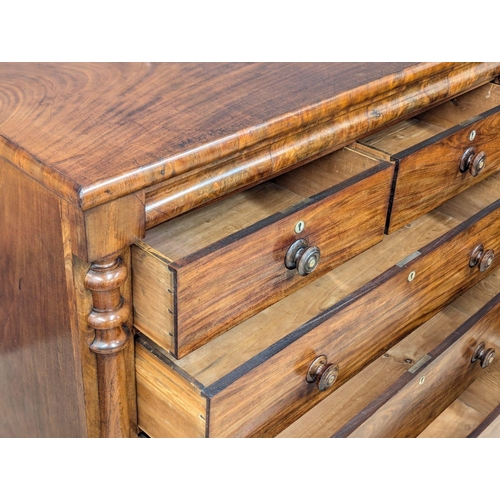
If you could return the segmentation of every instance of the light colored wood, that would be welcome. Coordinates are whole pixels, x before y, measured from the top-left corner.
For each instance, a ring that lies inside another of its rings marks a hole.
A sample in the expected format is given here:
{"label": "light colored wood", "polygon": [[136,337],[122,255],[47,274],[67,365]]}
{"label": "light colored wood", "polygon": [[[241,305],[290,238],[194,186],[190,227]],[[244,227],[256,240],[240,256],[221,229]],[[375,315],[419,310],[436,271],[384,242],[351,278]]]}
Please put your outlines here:
{"label": "light colored wood", "polygon": [[500,198],[500,173],[497,173],[472,186],[459,195],[452,198],[444,203],[438,208],[439,212],[462,222],[472,215]]}
{"label": "light colored wood", "polygon": [[199,388],[193,385],[171,368],[162,362],[141,345],[137,343],[136,351],[137,388],[138,406],[138,419],[140,428],[151,436],[174,437],[205,437],[206,425],[206,399],[201,396]]}
{"label": "light colored wood", "polygon": [[489,414],[500,402],[500,364],[496,359],[476,381],[425,429],[418,437],[423,438],[456,438],[467,437]]}
{"label": "light colored wood", "polygon": [[422,121],[419,117],[403,121],[382,130],[362,140],[361,143],[355,143],[355,148],[372,148],[364,150],[380,154],[382,159],[389,159],[392,155],[433,137],[439,133],[444,131],[445,128],[430,124]]}
{"label": "light colored wood", "polygon": [[459,124],[462,124],[471,118],[479,115],[495,107],[500,105],[500,85],[490,84],[490,83],[463,94],[453,99],[419,115],[419,119],[435,126],[446,128],[450,128]]}
{"label": "light colored wood", "polygon": [[[357,147],[366,151],[372,148],[372,153],[384,159],[389,158],[396,162],[396,178],[388,218],[387,233],[396,230],[414,219],[438,206],[447,200],[500,170],[500,142],[499,138],[500,124],[500,93],[491,91],[492,86],[488,84],[486,93],[490,98],[485,97],[485,89],[477,89],[476,99],[470,98],[476,104],[462,107],[448,102],[432,110],[432,116],[438,116],[441,112],[449,118],[454,111],[448,107],[456,108],[462,124],[448,123],[449,127],[428,123],[422,115],[387,128],[361,140]],[[486,155],[484,168],[476,177],[467,172],[460,172],[459,167],[464,152],[472,146],[475,156],[481,152]]]}
{"label": "light colored wood", "polygon": [[175,353],[174,336],[175,327],[174,318],[174,280],[172,272],[166,263],[164,257],[146,244],[140,242],[131,247],[132,251],[133,283],[134,326],[147,335],[155,342],[162,345],[171,352]]}
{"label": "light colored wood", "polygon": [[366,157],[359,154],[353,154],[352,150],[348,148],[344,148],[336,152],[314,161],[304,166],[282,175],[274,179],[275,183],[286,188],[294,193],[306,198],[313,196],[331,187],[365,172],[370,168],[376,166],[380,161],[375,159]]}
{"label": "light colored wood", "polygon": [[318,279],[268,308],[176,362],[178,366],[195,377],[204,385],[208,386],[302,325],[358,289],[416,250],[455,227],[459,222],[449,217],[444,217],[437,213],[432,213],[424,216],[410,226],[403,228],[387,237],[380,243],[336,269]]}
{"label": "light colored wood", "polygon": [[[325,438],[330,437],[360,412],[372,401],[378,397],[421,358],[440,344],[453,331],[500,291],[500,272],[496,271],[469,290],[385,353],[345,384],[276,436],[281,438],[304,437]],[[467,303],[468,308],[467,312],[462,311],[462,303]]]}
{"label": "light colored wood", "polygon": [[[159,300],[150,285],[142,286],[142,291],[150,294],[134,306],[140,322],[135,324],[139,330],[143,324],[159,345],[181,358],[226,331],[381,241],[383,234],[393,176],[393,164],[368,159],[351,151],[344,150],[297,169],[283,180],[288,189],[269,183],[220,202],[185,215],[149,230],[143,246],[139,245],[133,254],[153,248],[155,254],[141,256],[141,262],[150,258],[154,264],[134,268],[135,279],[140,283],[154,283],[159,278],[156,269],[159,257],[169,269],[161,272],[160,277],[175,271],[174,302],[174,326],[165,323],[163,314],[155,315],[155,308],[148,305]],[[317,268],[308,275],[302,276],[294,269],[286,269],[285,256],[290,246],[300,238],[306,239],[308,246],[318,246],[321,256]],[[304,223],[304,229],[298,234],[294,228],[300,220]],[[300,190],[300,196],[289,190]],[[302,178],[303,190],[298,189]]]}
{"label": "light colored wood", "polygon": [[147,231],[144,242],[156,251],[172,262],[180,259],[210,245],[274,214],[290,207],[303,200],[303,197],[283,188],[272,182],[268,182],[207,206],[176,218],[164,224],[155,227]]}
{"label": "light colored wood", "polygon": [[[368,252],[363,255],[365,270],[358,277],[350,266],[355,259],[347,264],[348,276],[359,280],[353,288],[357,292],[332,315],[327,309],[347,295],[345,280],[340,280],[340,290],[335,285],[336,270],[325,276],[330,279],[325,296],[314,297],[314,291],[322,283],[322,278],[209,343],[177,361],[164,354],[167,364],[173,364],[193,378],[203,387],[202,391],[210,400],[209,435],[213,437],[250,435],[255,436],[273,435],[327,396],[329,392],[321,393],[312,385],[304,382],[309,363],[321,353],[342,367],[336,383],[336,389],[355,375],[389,346],[398,341],[496,268],[497,263],[485,274],[468,265],[470,252],[478,238],[488,247],[499,247],[499,201],[482,213],[472,217],[465,226],[433,241],[419,258],[393,268],[385,275],[376,277],[363,294],[358,289],[377,265]],[[448,229],[447,225],[456,226],[458,221],[434,211],[423,218],[433,225],[436,220],[444,221],[437,232],[439,237]],[[424,237],[433,233],[416,223],[394,234],[410,236],[412,230]],[[399,250],[397,246],[385,249],[390,253],[380,261],[386,266]],[[410,283],[407,278],[410,270],[416,271],[417,278]],[[416,238],[407,237],[405,243],[416,244]],[[384,240],[400,241],[390,236]],[[314,318],[308,326],[301,326]]]}
{"label": "light colored wood", "polygon": [[477,437],[480,438],[500,438],[500,416],[499,416]]}

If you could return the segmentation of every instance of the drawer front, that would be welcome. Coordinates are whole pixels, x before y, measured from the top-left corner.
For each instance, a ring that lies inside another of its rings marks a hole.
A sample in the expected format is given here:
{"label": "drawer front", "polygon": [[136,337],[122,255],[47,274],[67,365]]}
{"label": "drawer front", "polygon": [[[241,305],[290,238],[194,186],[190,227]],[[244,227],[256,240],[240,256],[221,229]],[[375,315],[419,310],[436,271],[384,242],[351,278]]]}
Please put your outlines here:
{"label": "drawer front", "polygon": [[[206,423],[206,434],[211,437],[274,436],[347,381],[390,347],[496,268],[500,259],[494,259],[489,268],[481,271],[478,264],[470,268],[470,255],[479,242],[488,250],[500,251],[500,201],[488,207],[422,249],[367,284],[291,333],[209,385],[192,389],[207,400],[207,412],[203,417]],[[313,361],[321,355],[326,356],[327,364],[338,365],[338,377],[330,389],[320,391],[317,384],[306,382],[306,376]],[[166,360],[165,370],[179,371],[174,361]],[[156,410],[142,407],[140,413],[149,414]],[[145,384],[138,375],[138,388]],[[169,435],[160,429],[157,436]]]}
{"label": "drawer front", "polygon": [[[382,239],[393,173],[393,164],[383,163],[283,212],[278,213],[175,262],[168,262],[152,252],[148,256],[148,249],[143,245],[134,248],[134,303],[136,310],[136,327],[177,358],[181,358],[220,334],[377,243]],[[317,268],[307,275],[299,275],[297,269],[286,269],[285,260],[288,249],[299,239],[306,240],[307,250],[317,246],[321,254]],[[171,293],[165,292],[162,282],[155,288],[162,292],[155,293],[153,283],[159,280],[166,284]],[[156,265],[148,265],[148,273],[144,273],[144,260],[152,260]],[[300,225],[300,233],[295,232]]]}
{"label": "drawer front", "polygon": [[[396,174],[397,178],[387,225],[387,232],[389,233],[409,223],[416,218],[441,204],[445,201],[492,174],[500,170],[500,107],[489,116],[483,117],[465,127],[455,128],[409,150],[396,154],[393,158],[396,162]],[[459,168],[463,155],[472,147],[472,162],[484,154],[484,168],[476,175],[472,175],[469,170],[461,172]]]}
{"label": "drawer front", "polygon": [[415,437],[480,376],[494,360],[492,350],[499,352],[500,344],[500,293],[449,336],[435,349],[425,356],[387,390],[366,407],[337,433],[333,437]]}
{"label": "drawer front", "polygon": [[381,158],[390,159],[396,162],[396,175],[387,222],[386,232],[390,233],[400,228],[481,180],[500,170],[500,85],[489,85],[457,99],[457,103],[447,103],[438,107],[411,120],[401,123],[361,141],[358,147]]}

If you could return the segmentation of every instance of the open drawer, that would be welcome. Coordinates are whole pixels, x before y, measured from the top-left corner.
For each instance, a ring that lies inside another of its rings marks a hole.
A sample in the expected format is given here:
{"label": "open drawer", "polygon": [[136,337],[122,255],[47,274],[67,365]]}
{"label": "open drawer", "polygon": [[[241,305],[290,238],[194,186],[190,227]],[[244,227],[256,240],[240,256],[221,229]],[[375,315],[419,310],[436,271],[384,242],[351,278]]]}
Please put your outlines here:
{"label": "open drawer", "polygon": [[500,174],[478,184],[412,223],[388,236],[379,244],[271,306],[178,361],[159,346],[140,334],[136,340],[136,359],[139,426],[149,435],[161,437],[174,436],[274,436],[344,384],[389,348],[437,313],[450,302],[494,271],[498,263],[493,254],[500,252]]}
{"label": "open drawer", "polygon": [[494,431],[493,425],[500,400],[500,366],[494,359],[500,348],[500,274],[496,271],[469,290],[366,368],[342,387],[282,432],[279,437],[425,437],[466,437],[473,433],[479,435],[492,425],[488,432],[490,436]]}
{"label": "open drawer", "polygon": [[134,325],[155,342],[176,357],[181,358],[220,334],[382,240],[393,174],[393,164],[371,159],[354,152],[343,149],[251,189],[179,217],[148,230],[144,241],[132,247]]}
{"label": "open drawer", "polygon": [[380,159],[390,160],[396,163],[396,173],[394,188],[392,194],[386,229],[387,234],[396,230],[500,169],[500,85],[488,84],[454,99],[408,120],[403,121],[367,137],[356,143],[354,147]]}

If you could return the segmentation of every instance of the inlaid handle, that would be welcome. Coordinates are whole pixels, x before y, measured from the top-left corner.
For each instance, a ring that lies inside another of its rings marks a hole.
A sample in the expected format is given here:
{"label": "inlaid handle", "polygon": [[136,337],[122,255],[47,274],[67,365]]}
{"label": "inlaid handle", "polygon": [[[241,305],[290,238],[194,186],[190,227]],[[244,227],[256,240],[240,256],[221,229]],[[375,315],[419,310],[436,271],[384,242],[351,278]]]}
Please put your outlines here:
{"label": "inlaid handle", "polygon": [[470,267],[474,267],[475,265],[479,264],[479,271],[483,272],[490,268],[494,260],[495,254],[493,249],[484,250],[484,246],[482,244],[478,244],[473,250],[470,257],[469,264]]}
{"label": "inlaid handle", "polygon": [[493,362],[495,355],[495,349],[491,348],[486,349],[484,342],[481,342],[476,348],[473,355],[471,359],[471,364],[477,361],[481,361],[480,365],[483,369],[489,366]]}
{"label": "inlaid handle", "polygon": [[290,246],[285,257],[285,265],[287,269],[297,269],[299,275],[306,276],[316,269],[319,263],[320,257],[320,251],[318,247],[314,246],[308,246],[306,239],[299,239]]}
{"label": "inlaid handle", "polygon": [[319,391],[323,391],[331,387],[337,379],[339,371],[339,368],[337,364],[328,363],[326,355],[320,355],[310,365],[306,376],[306,380],[308,383],[312,383],[316,382],[317,387]]}
{"label": "inlaid handle", "polygon": [[486,163],[486,153],[482,151],[476,154],[474,147],[468,147],[464,153],[461,158],[459,168],[460,172],[464,173],[468,171],[474,177],[478,175],[484,168]]}

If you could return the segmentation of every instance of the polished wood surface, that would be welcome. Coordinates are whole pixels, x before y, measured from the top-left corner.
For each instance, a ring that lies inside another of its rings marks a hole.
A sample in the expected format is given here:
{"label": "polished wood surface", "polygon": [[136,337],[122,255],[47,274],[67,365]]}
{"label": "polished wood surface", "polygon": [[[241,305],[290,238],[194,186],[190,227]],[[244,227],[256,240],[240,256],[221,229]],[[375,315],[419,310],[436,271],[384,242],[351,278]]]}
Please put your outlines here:
{"label": "polished wood surface", "polygon": [[[274,188],[273,207],[280,203],[281,210],[239,231],[234,229],[231,233],[217,241],[217,235],[226,235],[228,230],[218,231],[221,220],[225,220],[227,205],[231,206],[228,200],[222,202],[218,212],[216,207],[209,207],[200,214],[189,214],[181,220],[155,227],[143,242],[154,249],[149,258],[157,263],[157,254],[162,252],[165,261],[179,254],[179,249],[183,244],[183,253],[178,260],[168,263],[161,275],[167,277],[171,272],[175,272],[174,289],[173,329],[158,343],[173,353],[175,357],[182,357],[234,326],[382,240],[394,168],[388,163],[381,164],[350,151],[340,151],[300,169],[302,180],[301,193],[307,195],[306,200],[280,188]],[[307,276],[300,276],[296,270],[286,269],[284,262],[288,248],[299,238],[307,239],[308,245],[320,248],[321,256],[317,268]],[[262,187],[256,187],[255,197],[250,193],[238,198],[251,201],[234,207],[241,220],[248,211],[248,204],[269,206]],[[148,305],[148,326],[155,322],[155,337],[159,338],[158,332],[163,330],[164,308],[159,308],[159,315]],[[140,258],[140,268],[133,268],[140,284],[155,282],[155,275],[141,273],[155,270],[152,266],[144,267]],[[185,231],[182,226],[194,227],[191,218],[204,221],[206,229]],[[305,224],[303,231],[297,235],[294,228],[300,220]],[[140,319],[146,316],[139,303],[135,305]],[[239,218],[229,215],[226,221],[231,231],[233,221]],[[157,296],[148,296],[147,303],[156,302]],[[280,198],[291,202],[288,207],[279,202]],[[211,215],[215,220],[214,229],[207,218]],[[346,173],[336,174],[343,169],[347,156]],[[309,184],[309,178],[316,179]],[[322,192],[310,188],[314,186]]]}
{"label": "polished wood surface", "polygon": [[493,362],[493,364],[465,391],[449,406],[425,429],[419,434],[418,438],[466,438],[482,425],[483,422],[500,403],[500,363]]}
{"label": "polished wood surface", "polygon": [[[395,160],[397,177],[389,214],[387,232],[394,231],[500,169],[500,86],[489,84],[481,88],[468,93],[438,107],[411,120],[399,123],[361,141],[361,147],[384,159]],[[463,173],[458,170],[462,155],[471,146],[477,155],[480,151],[486,153],[486,166],[476,177],[472,176],[468,171]],[[471,141],[471,134],[474,130],[474,137]]]}
{"label": "polished wood surface", "polygon": [[[334,391],[390,346],[428,319],[465,290],[485,277],[496,267],[496,263],[484,274],[468,265],[470,253],[477,241],[483,241],[486,248],[498,248],[499,244],[498,201],[475,214],[472,208],[470,218],[463,221],[443,215],[440,231],[442,235],[421,250],[421,255],[408,262],[391,268],[367,284],[372,268],[377,261],[376,256],[382,243],[314,282],[180,360],[176,361],[150,344],[146,339],[141,340],[158,357],[171,367],[189,375],[202,385],[202,393],[210,399],[210,414],[207,419],[209,436],[269,436],[278,433],[295,419],[327,396],[329,392],[320,393],[314,386],[305,382],[305,374],[310,363],[318,354],[326,354],[329,360],[340,365],[340,373]],[[431,230],[441,215],[437,212],[423,218],[430,222],[427,229],[417,223],[385,238],[393,242],[380,262],[389,267],[387,255],[397,254],[399,241],[415,243],[419,240],[409,237],[412,229],[415,235],[440,236]],[[488,180],[492,197],[498,198],[499,181],[495,176]],[[356,260],[361,260],[365,275],[365,285],[356,273]],[[348,280],[358,276],[353,295],[347,296]],[[343,273],[342,267],[348,269],[346,281],[335,279]],[[416,279],[409,283],[408,273],[416,270]],[[322,280],[327,284],[327,293],[322,297]],[[453,219],[455,228],[443,235],[449,227]],[[314,314],[316,308],[323,312]]]}
{"label": "polished wood surface", "polygon": [[279,438],[309,437],[328,438],[336,434],[352,420],[361,416],[366,408],[380,398],[402,377],[430,352],[444,342],[449,335],[480,310],[485,304],[496,296],[500,287],[500,274],[497,270],[463,294],[428,321],[414,331],[377,359],[340,388],[334,392],[278,435]]}
{"label": "polished wood surface", "polygon": [[79,338],[72,320],[74,307],[67,290],[72,290],[71,259],[71,253],[63,243],[61,220],[64,216],[59,199],[5,160],[0,157],[0,239],[2,243],[2,255],[0,261],[0,437],[84,437],[87,433],[87,418],[84,398]]}
{"label": "polished wood surface", "polygon": [[[362,107],[358,102],[352,106],[353,100],[357,99],[354,92],[350,92],[343,104],[338,108],[333,118],[290,133],[285,136],[263,142],[256,150],[251,148],[242,156],[208,164],[205,168],[200,168],[166,182],[146,195],[146,225],[150,227],[226,194],[240,190],[244,186],[248,187],[331,151],[339,148],[383,126],[413,115],[420,111],[468,90],[480,84],[479,73],[487,68],[464,68],[455,65],[449,74],[442,73],[436,74],[426,82],[416,80],[404,86],[381,93],[375,98],[370,96]],[[365,87],[364,91],[370,94],[370,89]],[[492,78],[487,78],[481,82],[485,83]],[[339,95],[338,104],[342,101]]]}
{"label": "polished wood surface", "polygon": [[[133,329],[135,303],[147,303],[136,323],[149,336],[146,323],[152,311],[162,307],[162,335],[174,336],[176,324],[168,319],[177,310],[174,275],[155,274],[166,263],[173,268],[197,252],[203,254],[207,246],[200,238],[197,249],[175,258],[154,251],[154,265],[146,264],[152,279],[134,281],[130,245],[144,246],[145,230],[210,202],[218,201],[284,174],[278,189],[307,198],[324,189],[315,174],[321,170],[309,165],[314,177],[298,179],[296,169],[382,129],[426,111],[428,125],[448,128],[454,110],[440,118],[432,115],[438,105],[478,87],[500,74],[500,63],[266,63],[54,64],[0,63],[0,171],[3,261],[0,312],[0,436],[136,436],[138,403],[142,421],[153,434],[173,433],[184,419],[192,421],[180,435],[273,435],[307,408],[293,402],[289,410],[282,410],[280,395],[290,381],[261,400],[269,412],[254,420],[254,410],[230,391],[242,383],[252,396],[263,394],[266,377],[255,387],[257,368],[279,375],[279,355],[302,367],[309,353],[293,353],[294,340],[303,341],[309,328],[318,346],[335,344],[342,335],[321,330],[339,301],[359,302],[370,283],[404,257],[432,241],[445,248],[449,240],[444,234],[486,207],[493,202],[487,189],[414,220],[369,250],[278,302],[177,361],[160,348],[154,353],[145,346],[151,341],[140,336],[137,361],[143,368],[136,399]],[[149,355],[173,373],[160,371],[145,381]],[[438,310],[448,294],[463,277],[460,270],[437,301]],[[249,229],[240,217],[240,228],[221,239]],[[239,423],[223,422],[232,411]],[[176,418],[168,422],[160,415],[175,412]],[[352,202],[351,218],[362,204]],[[193,304],[192,310],[199,313],[205,304]],[[484,245],[497,244],[485,234]],[[265,422],[285,417],[280,425]],[[380,350],[391,339],[378,340]],[[364,150],[365,161],[375,159]]]}
{"label": "polished wood surface", "polygon": [[[346,133],[340,140],[347,141],[426,106],[430,106],[488,81],[500,73],[500,64],[490,63],[258,63],[183,64],[179,63],[141,64],[37,64],[3,63],[0,68],[0,92],[3,115],[0,136],[21,168],[70,201],[87,209],[196,169],[199,178],[233,155],[243,156],[262,147],[266,158],[234,169],[229,164],[219,169],[219,182],[209,173],[217,196],[255,182],[256,176],[271,175],[300,161],[342,146],[335,138],[344,126],[322,126],[333,117],[362,106],[369,106],[359,116],[349,139]],[[193,207],[194,197],[182,197],[182,189],[175,188],[175,213]],[[288,147],[280,149],[279,140],[302,133],[312,126],[318,131],[289,142]],[[269,162],[268,146],[271,142],[281,153]],[[197,204],[214,195],[205,190]]]}
{"label": "polished wood surface", "polygon": [[475,349],[480,342],[484,342],[487,348],[494,348],[498,352],[500,345],[499,325],[500,293],[476,314],[456,330],[436,348],[427,354],[422,366],[405,374],[375,400],[366,407],[333,437],[415,437],[482,374],[481,362],[470,363]]}
{"label": "polished wood surface", "polygon": [[130,315],[130,304],[121,296],[120,289],[125,283],[128,275],[128,268],[121,258],[97,262],[92,265],[85,276],[84,285],[92,294],[92,309],[88,318],[89,326],[95,330],[95,336],[89,348],[97,357],[97,367],[100,410],[100,429],[101,437],[119,437],[131,435],[128,396],[128,386],[134,386],[134,380],[127,380],[126,358],[124,351],[131,340],[131,334],[129,329],[125,327]]}

